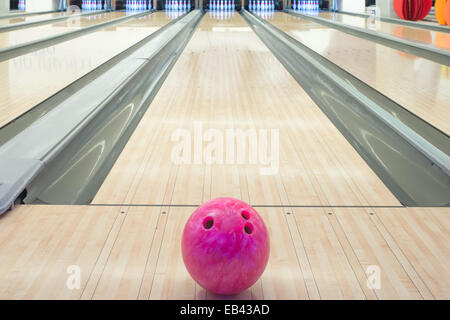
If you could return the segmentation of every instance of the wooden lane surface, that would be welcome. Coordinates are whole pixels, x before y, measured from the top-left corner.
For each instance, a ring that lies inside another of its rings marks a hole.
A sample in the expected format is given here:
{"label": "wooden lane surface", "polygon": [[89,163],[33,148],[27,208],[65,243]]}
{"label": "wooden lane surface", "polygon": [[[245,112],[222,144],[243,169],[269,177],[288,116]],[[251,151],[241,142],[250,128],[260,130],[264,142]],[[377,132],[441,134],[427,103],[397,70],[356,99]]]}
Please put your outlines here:
{"label": "wooden lane surface", "polygon": [[56,207],[38,206],[34,207],[21,207],[14,211],[0,217],[0,237],[3,244],[0,249],[1,262],[0,267],[0,299],[79,299],[81,295],[80,290],[70,290],[66,285],[69,274],[67,272],[71,265],[79,266],[81,273],[80,289],[84,287],[103,247],[110,231],[118,215],[118,208]]}
{"label": "wooden lane surface", "polygon": [[[94,204],[199,204],[209,199],[221,196],[235,196],[256,205],[365,205],[401,205],[345,139],[252,31],[239,14],[227,21],[218,21],[206,15],[155,98],[94,199]],[[260,169],[268,166],[260,163],[250,164],[247,151],[242,165],[236,161],[226,164],[215,163],[208,165],[203,158],[196,164],[193,150],[188,164],[176,164],[171,155],[177,143],[171,139],[181,129],[191,134],[192,150],[194,147],[193,136],[200,123],[202,134],[208,129],[216,129],[225,136],[226,129],[266,130],[269,144],[277,138],[270,130],[278,130],[279,140],[279,170],[270,175],[262,175]]]}
{"label": "wooden lane surface", "polygon": [[8,32],[0,33],[0,48],[5,48],[53,36],[67,32],[76,30],[105,22],[125,16],[126,12],[111,12],[107,13],[79,17],[57,22],[52,24],[48,24],[31,28],[15,30]]}
{"label": "wooden lane surface", "polygon": [[280,12],[276,12],[270,23],[291,36],[372,87],[447,134],[450,134],[450,114],[447,109],[450,99],[450,68],[425,59],[413,56],[333,29]]}
{"label": "wooden lane surface", "polygon": [[0,63],[0,76],[2,80],[0,84],[0,128],[73,82],[152,33],[171,21],[163,12],[152,13],[147,19],[131,20],[119,25],[106,28],[84,36],[18,57]]}
{"label": "wooden lane surface", "polygon": [[[428,30],[417,27],[406,26],[394,23],[381,21],[376,19],[353,16],[345,14],[326,12],[321,12],[319,15],[320,17],[339,22],[348,25],[367,29],[382,33],[388,34],[402,39],[423,44],[425,44],[438,49],[450,50],[450,35],[442,32]],[[446,44],[439,39],[447,39],[447,44]]]}
{"label": "wooden lane surface", "polygon": [[56,13],[51,13],[38,15],[34,15],[18,17],[13,17],[4,19],[0,19],[0,26],[4,26],[17,23],[24,23],[37,21],[49,19],[54,18],[61,17],[73,14],[78,14],[80,13],[60,12],[54,12]]}
{"label": "wooden lane surface", "polygon": [[415,282],[421,285],[421,291],[425,292],[428,290],[434,299],[449,299],[450,293],[450,273],[448,266],[450,263],[450,246],[448,241],[450,233],[449,225],[450,219],[450,208],[409,208],[407,209],[392,210],[384,209],[376,209],[377,224],[380,229],[385,228],[392,239],[396,241],[398,247],[414,269],[416,275]]}
{"label": "wooden lane surface", "polygon": [[[450,299],[448,265],[450,261],[448,208],[377,208],[370,210],[359,208],[257,208],[266,223],[271,241],[271,253],[268,265],[262,277],[249,289],[235,296],[218,296],[199,287],[190,277],[183,264],[180,246],[182,229],[193,208],[134,206],[130,207],[110,206],[57,206],[38,205],[20,207],[0,217],[0,258],[0,299],[275,299]],[[381,280],[379,288],[366,286],[372,275],[369,267],[379,267]],[[78,266],[80,271],[80,287],[69,287],[76,284],[71,277]]]}

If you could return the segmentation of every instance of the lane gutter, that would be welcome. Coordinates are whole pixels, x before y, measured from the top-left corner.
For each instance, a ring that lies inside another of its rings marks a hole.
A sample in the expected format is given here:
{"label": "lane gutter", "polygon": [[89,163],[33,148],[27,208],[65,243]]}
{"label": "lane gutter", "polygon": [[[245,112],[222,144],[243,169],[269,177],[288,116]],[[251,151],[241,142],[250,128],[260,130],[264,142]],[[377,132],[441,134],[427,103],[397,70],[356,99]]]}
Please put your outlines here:
{"label": "lane gutter", "polygon": [[[408,118],[401,119],[395,115],[405,109],[314,51],[269,23],[247,11],[243,11],[242,15],[258,36],[279,60],[339,130],[360,155],[403,205],[408,206],[450,206],[450,156],[442,150],[449,150],[450,138],[442,132],[422,121],[422,125],[433,134],[427,140],[405,122]],[[403,111],[405,115],[417,123],[420,119]]]}
{"label": "lane gutter", "polygon": [[[415,21],[411,21],[394,18],[378,16],[375,16],[376,19],[385,22],[404,25],[417,28],[426,29],[433,31],[436,31],[446,33],[450,33],[450,27],[443,26],[439,25],[431,25],[426,23]],[[369,14],[360,13],[356,13],[344,11],[337,11],[337,13],[361,17],[364,18],[368,18],[372,16]]]}
{"label": "lane gutter", "polygon": [[130,55],[96,78],[88,85],[61,100],[59,104],[0,147],[0,214],[14,207],[15,203],[64,203],[71,204],[88,203],[92,199],[130,137],[175,63],[194,33],[204,13],[198,10],[194,10],[166,26],[147,39],[145,43]]}
{"label": "lane gutter", "polygon": [[93,11],[85,12],[80,14],[68,15],[60,17],[52,18],[29,22],[17,23],[11,24],[6,26],[0,27],[0,33],[5,32],[13,31],[15,30],[28,28],[33,27],[40,25],[48,24],[73,18],[81,17],[86,16],[110,12],[109,10],[100,10],[98,11]]}
{"label": "lane gutter", "polygon": [[60,12],[60,10],[51,10],[49,11],[31,12],[20,13],[16,13],[7,15],[2,15],[1,14],[0,19],[4,19],[22,17],[34,15],[40,15],[44,14]]}
{"label": "lane gutter", "polygon": [[153,11],[145,11],[132,15],[126,16],[87,27],[72,31],[64,32],[64,33],[28,42],[0,49],[0,62],[8,60],[41,49],[66,41],[83,36],[101,29],[125,22],[126,21],[150,14]]}

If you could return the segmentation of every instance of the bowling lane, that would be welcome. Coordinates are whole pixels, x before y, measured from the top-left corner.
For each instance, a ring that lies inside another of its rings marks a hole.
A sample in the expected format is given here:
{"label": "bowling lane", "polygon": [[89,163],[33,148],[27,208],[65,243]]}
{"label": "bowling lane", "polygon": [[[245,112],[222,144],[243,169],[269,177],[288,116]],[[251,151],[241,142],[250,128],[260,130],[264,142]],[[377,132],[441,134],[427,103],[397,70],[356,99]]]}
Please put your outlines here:
{"label": "bowling lane", "polygon": [[367,18],[332,12],[320,12],[319,17],[342,23],[348,25],[367,29],[382,33],[384,33],[406,40],[428,45],[440,49],[450,50],[450,34],[440,32],[427,30],[419,28],[406,26],[394,23],[381,21],[372,17]]}
{"label": "bowling lane", "polygon": [[[212,198],[223,196],[236,197],[255,205],[281,206],[302,205],[400,205],[397,200],[293,78],[254,33],[238,13],[226,20],[205,14],[197,30],[167,78],[93,200],[94,204],[185,205],[197,205]],[[267,159],[252,160],[256,154],[254,139],[249,148],[234,155],[229,151],[224,151],[225,145],[233,151],[233,139],[220,143],[230,131],[237,133],[241,130],[250,136],[261,135],[262,140],[266,134],[268,144]],[[217,136],[217,152],[212,159],[202,157],[211,147],[206,140]],[[186,139],[185,153],[179,151],[181,136]],[[180,163],[179,155],[185,156]],[[239,162],[236,156],[243,156]]]}
{"label": "bowling lane", "polygon": [[96,14],[87,16],[77,17],[62,21],[57,22],[52,24],[48,24],[31,28],[15,30],[8,32],[0,33],[0,48],[4,48],[49,37],[71,31],[77,30],[126,16],[126,12],[110,12],[108,13]]}
{"label": "bowling lane", "polygon": [[447,134],[450,134],[450,115],[448,108],[450,97],[450,68],[425,59],[407,54],[388,47],[341,32],[285,13],[276,12],[270,23],[291,36],[382,93],[402,106]]}
{"label": "bowling lane", "polygon": [[81,14],[78,12],[73,13],[71,12],[55,12],[53,13],[44,14],[38,15],[26,16],[14,17],[2,19],[0,19],[0,26],[4,26],[17,23],[33,22],[43,20],[60,17]]}
{"label": "bowling lane", "polygon": [[2,80],[0,84],[0,127],[14,119],[100,65],[170,22],[171,18],[167,17],[164,12],[157,12],[137,19],[128,20],[124,23],[112,26],[87,35],[9,60],[0,63],[0,76]]}
{"label": "bowling lane", "polygon": [[[449,299],[450,277],[446,276],[449,264],[448,235],[449,221],[447,208],[404,208],[374,209],[376,219],[370,218],[363,209],[333,208],[294,208],[291,215],[285,215],[285,208],[256,208],[268,227],[271,245],[269,261],[263,276],[249,289],[235,296],[218,296],[197,286],[184,266],[180,246],[184,226],[193,208],[128,207],[106,206],[79,206],[21,205],[0,219],[0,255],[2,259],[0,266],[0,299],[184,299],[376,299]],[[379,290],[371,290],[366,284],[366,268],[376,264],[383,270],[390,270],[380,274],[382,286]],[[81,277],[80,290],[74,290],[66,286],[68,265],[78,265],[86,276]],[[334,213],[330,218],[326,211]]]}

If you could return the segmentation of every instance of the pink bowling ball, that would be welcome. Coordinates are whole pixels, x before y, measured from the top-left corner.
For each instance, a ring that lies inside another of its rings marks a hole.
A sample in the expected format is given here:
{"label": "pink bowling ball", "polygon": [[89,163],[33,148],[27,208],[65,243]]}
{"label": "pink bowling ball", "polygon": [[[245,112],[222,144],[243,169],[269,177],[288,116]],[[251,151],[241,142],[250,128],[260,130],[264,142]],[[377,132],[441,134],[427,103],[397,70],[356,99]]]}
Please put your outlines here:
{"label": "pink bowling ball", "polygon": [[206,203],[197,208],[190,217],[185,226],[182,238],[182,253],[184,262],[189,273],[200,286],[214,293],[227,295],[236,294],[252,286],[263,273],[268,261],[270,248],[268,235],[266,227],[261,217],[251,206],[242,201],[231,198],[217,198]]}

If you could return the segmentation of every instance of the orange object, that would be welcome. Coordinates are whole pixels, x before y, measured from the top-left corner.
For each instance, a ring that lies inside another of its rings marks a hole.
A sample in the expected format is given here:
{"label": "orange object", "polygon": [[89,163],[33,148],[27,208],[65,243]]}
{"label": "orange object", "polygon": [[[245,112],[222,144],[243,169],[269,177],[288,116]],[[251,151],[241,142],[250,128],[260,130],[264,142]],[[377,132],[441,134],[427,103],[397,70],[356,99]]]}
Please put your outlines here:
{"label": "orange object", "polygon": [[[431,44],[433,41],[432,36],[430,31],[422,29],[412,29],[407,27],[401,26],[397,26],[394,30],[393,34],[397,37],[402,38],[414,39],[413,40],[427,44]],[[413,60],[419,59],[419,57],[402,51],[397,51],[398,54],[403,57],[408,59]],[[443,39],[444,41],[447,39]]]}
{"label": "orange object", "polygon": [[445,13],[445,8],[448,1],[446,0],[436,0],[435,5],[435,15],[437,20],[440,25],[444,25],[446,24]]}
{"label": "orange object", "polygon": [[447,1],[445,8],[445,10],[444,14],[447,25],[450,27],[450,1]]}
{"label": "orange object", "polygon": [[436,33],[435,42],[435,46],[436,46],[443,49],[450,50],[450,34],[439,32]]}
{"label": "orange object", "polygon": [[[423,29],[412,29],[408,27],[401,26],[399,25],[394,29],[394,33],[393,34],[397,37],[404,39],[409,39],[427,44],[432,44],[433,40],[432,36],[430,31]],[[443,34],[446,35],[448,34]]]}

